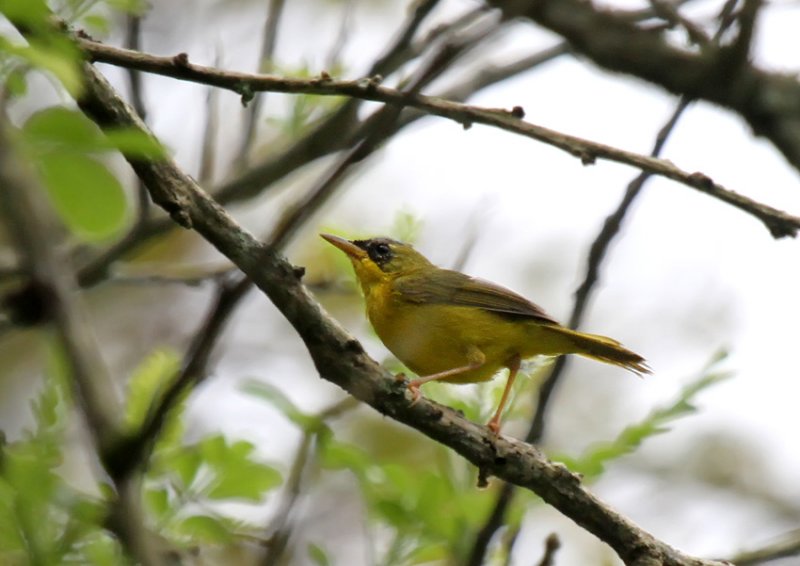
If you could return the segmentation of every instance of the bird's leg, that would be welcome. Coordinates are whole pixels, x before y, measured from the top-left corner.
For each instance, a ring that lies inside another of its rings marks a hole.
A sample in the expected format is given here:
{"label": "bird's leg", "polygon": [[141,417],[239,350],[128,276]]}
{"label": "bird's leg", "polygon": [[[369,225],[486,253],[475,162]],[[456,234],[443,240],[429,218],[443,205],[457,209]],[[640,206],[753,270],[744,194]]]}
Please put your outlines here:
{"label": "bird's leg", "polygon": [[499,435],[501,418],[503,410],[506,404],[515,379],[520,368],[521,360],[520,356],[516,354],[506,362],[509,372],[507,382],[497,409],[494,415],[487,424],[488,427],[495,435]]}
{"label": "bird's leg", "polygon": [[484,365],[486,361],[485,355],[478,348],[474,347],[468,353],[468,359],[469,363],[466,365],[425,376],[419,378],[408,382],[407,387],[412,392],[412,403],[418,401],[421,395],[419,390],[420,386],[431,381],[446,379],[450,377],[476,369]]}

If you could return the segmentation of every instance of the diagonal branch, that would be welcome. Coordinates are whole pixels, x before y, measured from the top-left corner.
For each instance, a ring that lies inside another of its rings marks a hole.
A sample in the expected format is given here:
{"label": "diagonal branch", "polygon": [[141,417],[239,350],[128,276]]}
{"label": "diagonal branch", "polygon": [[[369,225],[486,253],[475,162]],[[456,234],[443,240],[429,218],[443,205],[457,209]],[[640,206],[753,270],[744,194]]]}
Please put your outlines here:
{"label": "diagonal branch", "polygon": [[[130,163],[149,189],[154,201],[166,209],[177,222],[194,229],[245,272],[270,299],[293,326],[303,340],[321,376],[336,384],[382,413],[410,426],[453,449],[485,472],[534,491],[546,501],[609,544],[627,564],[638,566],[657,563],[667,566],[717,566],[721,563],[689,557],[661,542],[606,505],[581,485],[580,479],[562,466],[551,462],[534,446],[503,437],[496,437],[484,427],[471,423],[455,411],[425,399],[412,403],[406,394],[406,388],[366,355],[361,346],[321,309],[301,283],[298,272],[272,248],[263,245],[236,223],[221,206],[205,193],[169,159],[157,163],[132,159]],[[143,128],[141,122],[101,75],[91,65],[85,65],[86,92],[79,102],[80,107],[101,126],[122,126]]]}
{"label": "diagonal branch", "polygon": [[298,79],[227,71],[191,64],[184,53],[174,57],[160,57],[104,45],[85,39],[78,39],[79,44],[93,62],[103,62],[210,85],[240,93],[248,93],[262,91],[342,96],[381,102],[400,108],[409,107],[458,122],[467,128],[477,123],[498,128],[548,144],[581,159],[584,164],[593,164],[598,158],[631,166],[678,182],[725,202],[758,218],[775,238],[794,237],[800,229],[800,218],[755,201],[722,186],[703,173],[682,170],[669,161],[632,152],[591,141],[523,121],[524,111],[519,107],[510,110],[480,107],[382,86],[375,79],[335,80],[326,75],[313,79]]}

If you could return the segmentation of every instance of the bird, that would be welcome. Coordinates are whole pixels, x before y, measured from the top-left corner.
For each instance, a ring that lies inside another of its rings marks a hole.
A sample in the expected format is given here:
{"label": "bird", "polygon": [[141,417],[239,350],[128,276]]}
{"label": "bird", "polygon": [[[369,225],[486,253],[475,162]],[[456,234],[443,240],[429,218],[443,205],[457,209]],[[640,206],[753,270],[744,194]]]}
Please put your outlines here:
{"label": "bird", "polygon": [[456,271],[436,266],[410,245],[387,237],[350,240],[329,234],[319,235],[346,254],[352,264],[365,300],[367,316],[382,343],[406,366],[419,377],[406,382],[415,403],[420,397],[420,386],[429,382],[470,383],[488,381],[504,368],[508,370],[508,378],[500,401],[487,426],[495,435],[499,434],[503,412],[522,361],[537,356],[555,356],[575,354],[624,368],[640,376],[652,373],[644,358],[609,337],[576,331],[561,325],[540,307],[522,296],[497,284]]}

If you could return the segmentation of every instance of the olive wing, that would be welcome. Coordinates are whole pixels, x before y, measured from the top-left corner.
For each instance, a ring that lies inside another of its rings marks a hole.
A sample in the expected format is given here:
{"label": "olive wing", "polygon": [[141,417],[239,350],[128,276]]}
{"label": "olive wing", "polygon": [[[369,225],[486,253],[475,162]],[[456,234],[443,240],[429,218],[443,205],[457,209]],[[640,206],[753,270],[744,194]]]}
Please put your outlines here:
{"label": "olive wing", "polygon": [[394,289],[407,301],[419,304],[448,304],[457,306],[474,307],[497,313],[533,319],[550,324],[559,324],[540,307],[518,294],[499,285],[469,276],[456,271],[440,269],[435,272],[413,273],[398,278],[394,283]]}

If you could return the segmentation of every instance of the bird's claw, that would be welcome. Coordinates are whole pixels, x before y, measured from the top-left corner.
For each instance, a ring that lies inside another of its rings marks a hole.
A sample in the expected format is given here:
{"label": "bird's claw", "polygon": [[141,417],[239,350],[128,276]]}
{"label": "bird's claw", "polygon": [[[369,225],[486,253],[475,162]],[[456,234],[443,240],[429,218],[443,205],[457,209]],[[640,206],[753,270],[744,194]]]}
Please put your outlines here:
{"label": "bird's claw", "polygon": [[411,406],[415,405],[419,401],[422,396],[419,389],[419,385],[417,385],[413,382],[408,382],[407,388],[411,393],[412,397]]}

